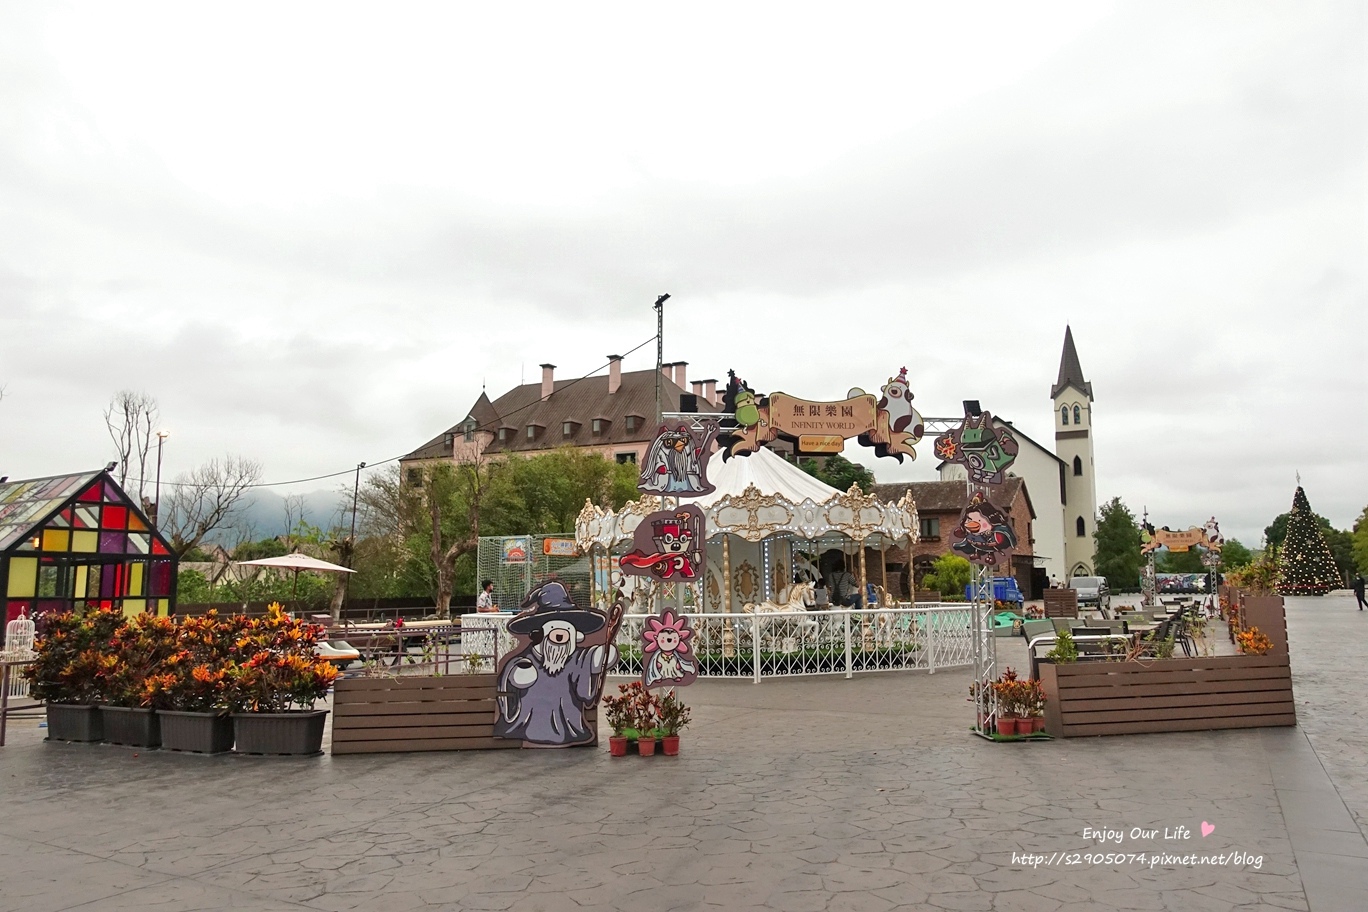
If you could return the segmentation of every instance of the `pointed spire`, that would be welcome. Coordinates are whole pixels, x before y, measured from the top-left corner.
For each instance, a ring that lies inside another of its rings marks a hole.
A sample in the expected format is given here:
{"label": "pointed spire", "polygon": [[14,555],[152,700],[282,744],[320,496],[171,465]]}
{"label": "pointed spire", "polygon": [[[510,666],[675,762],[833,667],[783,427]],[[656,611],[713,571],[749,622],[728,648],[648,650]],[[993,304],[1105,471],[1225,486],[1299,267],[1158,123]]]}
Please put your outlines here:
{"label": "pointed spire", "polygon": [[1071,333],[1071,327],[1066,326],[1066,332],[1057,381],[1051,390],[1050,395],[1052,399],[1056,398],[1065,387],[1072,385],[1087,395],[1091,402],[1093,398],[1091,383],[1085,380]]}

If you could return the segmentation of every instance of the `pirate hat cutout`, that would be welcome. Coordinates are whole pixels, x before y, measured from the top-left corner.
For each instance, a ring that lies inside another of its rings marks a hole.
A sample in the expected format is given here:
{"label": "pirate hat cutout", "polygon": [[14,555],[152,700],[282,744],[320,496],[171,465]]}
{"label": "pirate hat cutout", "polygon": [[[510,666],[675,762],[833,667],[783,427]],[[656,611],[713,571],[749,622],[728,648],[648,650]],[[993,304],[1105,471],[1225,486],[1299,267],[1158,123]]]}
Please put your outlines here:
{"label": "pirate hat cutout", "polygon": [[538,630],[549,621],[563,621],[573,625],[578,632],[586,634],[596,632],[606,624],[606,618],[600,613],[578,608],[570,599],[562,582],[551,580],[530,591],[522,603],[523,611],[508,623],[508,630],[513,634],[526,635]]}

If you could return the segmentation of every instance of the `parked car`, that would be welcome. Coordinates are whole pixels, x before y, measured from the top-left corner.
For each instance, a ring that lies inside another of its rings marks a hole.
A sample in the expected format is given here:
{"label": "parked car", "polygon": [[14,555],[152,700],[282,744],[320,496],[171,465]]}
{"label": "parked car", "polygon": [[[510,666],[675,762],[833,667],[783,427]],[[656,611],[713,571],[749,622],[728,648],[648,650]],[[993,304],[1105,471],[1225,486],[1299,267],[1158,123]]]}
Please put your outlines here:
{"label": "parked car", "polygon": [[[993,596],[996,601],[1007,603],[1015,603],[1020,611],[1025,601],[1024,596],[1019,587],[1015,578],[1010,576],[994,577],[993,584]],[[965,586],[965,597],[968,601],[973,599],[973,584],[971,583]]]}
{"label": "parked car", "polygon": [[1109,609],[1110,605],[1110,592],[1106,579],[1102,577],[1088,576],[1078,576],[1069,580],[1069,588],[1076,590],[1079,605],[1096,605],[1100,608]]}

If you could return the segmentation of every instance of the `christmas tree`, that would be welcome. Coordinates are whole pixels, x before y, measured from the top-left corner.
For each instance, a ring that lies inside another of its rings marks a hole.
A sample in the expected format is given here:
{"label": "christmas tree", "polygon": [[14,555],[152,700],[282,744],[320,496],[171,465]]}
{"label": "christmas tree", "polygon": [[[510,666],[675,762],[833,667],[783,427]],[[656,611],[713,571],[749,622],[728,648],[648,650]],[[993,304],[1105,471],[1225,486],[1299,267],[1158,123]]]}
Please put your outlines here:
{"label": "christmas tree", "polygon": [[1280,556],[1280,580],[1278,589],[1281,595],[1321,595],[1342,585],[1334,559],[1316,517],[1300,484],[1296,489],[1288,521],[1286,537]]}

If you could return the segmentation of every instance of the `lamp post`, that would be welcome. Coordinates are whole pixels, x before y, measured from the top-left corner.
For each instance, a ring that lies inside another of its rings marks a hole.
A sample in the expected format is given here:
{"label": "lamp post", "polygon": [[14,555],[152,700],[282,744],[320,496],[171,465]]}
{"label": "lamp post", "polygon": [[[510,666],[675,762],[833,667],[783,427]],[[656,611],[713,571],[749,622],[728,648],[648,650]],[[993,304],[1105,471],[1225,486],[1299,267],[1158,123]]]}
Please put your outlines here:
{"label": "lamp post", "polygon": [[159,430],[157,433],[158,442],[157,455],[157,469],[155,487],[155,501],[153,521],[153,528],[159,530],[160,514],[160,482],[162,459],[162,449],[164,441],[170,436],[169,432],[165,430]]}
{"label": "lamp post", "polygon": [[[355,478],[350,532],[346,554],[346,565],[349,569],[353,569],[355,544],[355,531],[359,494],[359,479],[361,470],[367,466],[364,461],[357,465]],[[351,574],[346,574],[344,579],[343,594],[343,601],[347,599]],[[333,619],[334,624],[339,623],[342,603],[338,602]]]}

